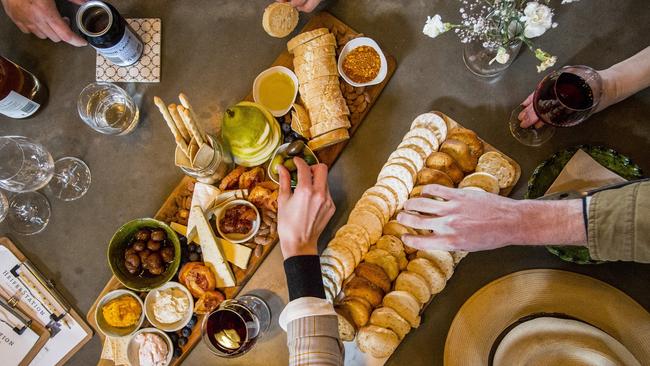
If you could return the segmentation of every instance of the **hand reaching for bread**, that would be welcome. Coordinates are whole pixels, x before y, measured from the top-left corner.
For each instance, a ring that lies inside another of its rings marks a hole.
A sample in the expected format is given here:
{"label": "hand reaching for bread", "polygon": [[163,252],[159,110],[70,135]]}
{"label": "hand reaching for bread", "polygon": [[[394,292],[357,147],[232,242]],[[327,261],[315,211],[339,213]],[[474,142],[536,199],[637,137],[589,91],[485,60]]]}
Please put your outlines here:
{"label": "hand reaching for bread", "polygon": [[321,0],[277,0],[277,2],[287,2],[300,11],[308,13],[311,12],[320,4]]}
{"label": "hand reaching for bread", "polygon": [[494,194],[471,190],[454,189],[438,185],[423,186],[422,197],[409,199],[404,206],[405,211],[400,213],[397,218],[401,224],[417,229],[432,230],[432,234],[422,235],[404,235],[402,239],[406,245],[423,250],[433,249],[452,251],[477,251],[494,249],[510,245],[544,245],[548,244],[579,245],[587,242],[582,213],[582,202],[578,200],[558,201],[514,200]]}

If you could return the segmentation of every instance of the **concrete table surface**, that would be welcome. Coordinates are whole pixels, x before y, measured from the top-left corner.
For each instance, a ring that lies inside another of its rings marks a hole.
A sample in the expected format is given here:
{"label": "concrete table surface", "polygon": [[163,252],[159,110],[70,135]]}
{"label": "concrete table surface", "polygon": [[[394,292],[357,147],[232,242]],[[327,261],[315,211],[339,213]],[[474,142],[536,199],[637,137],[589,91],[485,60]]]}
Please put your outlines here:
{"label": "concrete table surface", "polygon": [[[51,197],[52,219],[44,233],[26,238],[10,234],[24,250],[55,281],[82,314],[87,311],[111,275],[105,261],[106,244],[115,230],[129,219],[153,215],[182,176],[173,163],[174,142],[151,100],[155,94],[171,102],[180,91],[187,93],[205,125],[214,130],[225,108],[249,94],[254,77],[271,63],[284,48],[286,40],[270,39],[261,28],[261,17],[268,0],[135,1],[115,0],[115,4],[126,17],[160,17],[163,24],[162,83],[125,85],[141,107],[141,124],[130,136],[118,137],[99,135],[84,125],[76,113],[76,98],[83,87],[94,80],[94,51],[89,48],[77,49],[64,44],[54,44],[20,32],[3,13],[0,17],[0,53],[37,74],[47,85],[51,93],[48,106],[35,118],[22,121],[0,117],[0,135],[24,135],[42,142],[56,157],[77,156],[87,162],[92,171],[92,186],[84,198],[67,204]],[[458,2],[453,0],[343,0],[333,3],[328,10],[355,29],[372,37],[398,59],[398,70],[332,170],[329,182],[338,211],[321,239],[321,246],[340,227],[363,190],[372,185],[382,164],[401,139],[415,115],[434,109],[447,113],[520,163],[524,172],[512,196],[520,199],[526,190],[526,181],[537,164],[559,149],[583,143],[607,145],[630,157],[646,171],[650,171],[650,90],[646,90],[596,115],[578,127],[560,130],[550,142],[538,148],[525,147],[512,138],[505,123],[512,109],[527,96],[541,77],[535,70],[536,61],[530,52],[522,52],[511,67],[498,79],[487,81],[476,78],[466,70],[461,57],[462,47],[455,35],[447,34],[433,40],[420,33],[427,15],[440,13],[444,19],[458,21]],[[650,310],[650,265],[615,263],[584,267],[563,262],[543,249],[513,247],[472,255],[463,261],[445,289],[425,311],[422,325],[410,333],[388,363],[392,365],[442,365],[444,342],[453,317],[465,300],[488,282],[512,272],[532,268],[556,268],[587,274],[616,286]],[[542,47],[559,58],[558,64],[584,64],[602,69],[646,47],[650,30],[650,14],[645,0],[625,1],[584,1],[557,7],[556,21],[560,24],[536,41]],[[214,359],[203,345],[197,346],[185,364],[276,365],[286,364],[285,336],[275,323],[269,336],[243,358],[227,361]],[[275,319],[287,300],[286,286],[281,269],[281,256],[278,246],[244,291],[260,292],[272,305]],[[72,365],[93,365],[98,359],[101,346],[97,336],[68,362]],[[0,224],[0,233],[9,231],[6,224]],[[302,15],[300,24],[304,24],[310,15]]]}

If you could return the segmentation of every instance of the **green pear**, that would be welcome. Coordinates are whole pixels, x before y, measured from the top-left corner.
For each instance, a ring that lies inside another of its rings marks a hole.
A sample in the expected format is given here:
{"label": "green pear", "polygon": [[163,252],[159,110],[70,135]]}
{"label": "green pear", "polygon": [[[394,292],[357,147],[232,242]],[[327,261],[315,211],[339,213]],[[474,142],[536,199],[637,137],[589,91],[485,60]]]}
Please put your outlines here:
{"label": "green pear", "polygon": [[260,109],[253,106],[241,106],[237,105],[227,109],[223,120],[222,131],[222,136],[234,150],[242,149],[251,151],[263,146],[268,140],[270,128],[268,121],[265,115]]}

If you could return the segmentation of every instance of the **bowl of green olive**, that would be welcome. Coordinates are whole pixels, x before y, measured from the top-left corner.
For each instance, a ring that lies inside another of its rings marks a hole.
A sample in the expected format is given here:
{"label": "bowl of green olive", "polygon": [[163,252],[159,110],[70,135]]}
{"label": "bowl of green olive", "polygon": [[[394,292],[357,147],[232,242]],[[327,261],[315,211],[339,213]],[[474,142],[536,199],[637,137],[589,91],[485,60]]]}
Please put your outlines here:
{"label": "bowl of green olive", "polygon": [[291,187],[295,188],[298,182],[297,173],[297,168],[293,158],[296,157],[303,159],[308,165],[315,165],[319,163],[318,159],[312,150],[301,140],[295,140],[295,141],[281,145],[277,148],[268,167],[268,175],[272,181],[279,184],[279,176],[278,169],[279,165],[283,165],[290,173],[291,177]]}

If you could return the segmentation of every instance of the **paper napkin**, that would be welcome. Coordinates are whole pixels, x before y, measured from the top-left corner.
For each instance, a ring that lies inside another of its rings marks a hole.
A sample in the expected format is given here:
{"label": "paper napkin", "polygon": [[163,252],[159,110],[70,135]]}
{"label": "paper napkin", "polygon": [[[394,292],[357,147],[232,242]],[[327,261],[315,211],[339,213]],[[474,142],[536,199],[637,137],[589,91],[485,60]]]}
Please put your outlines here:
{"label": "paper napkin", "polygon": [[615,183],[624,182],[625,179],[614,173],[597,162],[588,154],[581,150],[578,150],[566,165],[551,186],[546,192],[546,195],[561,192],[572,190],[581,191],[592,189]]}

